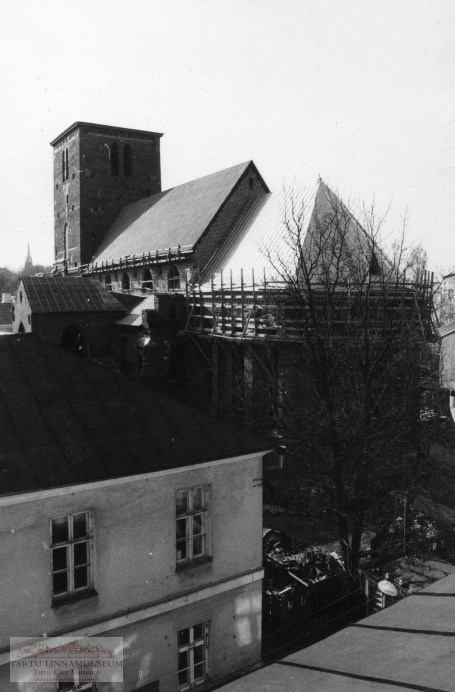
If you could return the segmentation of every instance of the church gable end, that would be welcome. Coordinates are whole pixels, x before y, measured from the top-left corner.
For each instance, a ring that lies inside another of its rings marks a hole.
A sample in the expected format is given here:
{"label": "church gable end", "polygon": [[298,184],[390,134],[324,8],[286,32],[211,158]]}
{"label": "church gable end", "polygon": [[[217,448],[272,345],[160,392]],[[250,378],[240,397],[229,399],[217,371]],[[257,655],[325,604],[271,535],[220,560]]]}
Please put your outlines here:
{"label": "church gable end", "polygon": [[194,266],[202,269],[219,247],[225,240],[242,214],[246,212],[252,201],[268,193],[268,188],[254,163],[251,162],[229,195],[223,203],[196,245],[194,255]]}

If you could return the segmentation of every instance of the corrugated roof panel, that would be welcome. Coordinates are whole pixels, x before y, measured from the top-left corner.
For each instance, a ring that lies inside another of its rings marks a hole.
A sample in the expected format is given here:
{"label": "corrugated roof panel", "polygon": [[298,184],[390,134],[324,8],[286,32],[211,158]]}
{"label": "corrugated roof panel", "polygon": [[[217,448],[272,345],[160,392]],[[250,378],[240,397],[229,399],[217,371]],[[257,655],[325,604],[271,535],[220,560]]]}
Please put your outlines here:
{"label": "corrugated roof panel", "polygon": [[35,277],[31,276],[22,278],[24,290],[27,296],[32,313],[42,313],[95,312],[114,311],[125,312],[125,308],[100,282],[94,279],[84,277],[62,276],[53,276]]}

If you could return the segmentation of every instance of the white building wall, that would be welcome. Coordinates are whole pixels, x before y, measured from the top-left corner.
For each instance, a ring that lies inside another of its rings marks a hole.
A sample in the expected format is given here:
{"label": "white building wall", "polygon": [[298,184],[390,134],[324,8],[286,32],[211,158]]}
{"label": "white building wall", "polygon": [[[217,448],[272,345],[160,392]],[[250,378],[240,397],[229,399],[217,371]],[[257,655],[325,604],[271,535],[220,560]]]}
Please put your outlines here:
{"label": "white building wall", "polygon": [[[131,655],[135,663],[127,662],[133,680],[138,668],[137,657],[148,657],[155,644],[138,641],[139,633],[162,627],[166,629],[182,629],[180,613],[186,603],[193,603],[195,623],[213,619],[213,673],[218,677],[232,666],[257,661],[260,654],[260,608],[262,549],[262,460],[260,455],[228,462],[214,463],[153,474],[126,481],[96,484],[11,498],[0,498],[0,537],[2,588],[13,607],[2,613],[0,621],[0,662],[5,662],[10,636],[35,638],[40,636],[87,631],[94,624],[96,632],[122,636],[123,626],[136,637],[137,647]],[[70,602],[52,603],[49,523],[52,518],[87,510],[92,513],[94,530],[94,587],[97,594]],[[209,488],[209,510],[210,561],[177,569],[175,555],[175,494],[177,490],[206,484]],[[213,610],[211,598],[204,599],[205,607],[196,599],[199,589],[213,586],[214,602],[221,599],[222,608]],[[172,668],[165,675],[176,676],[175,643],[163,643],[159,634],[157,649],[169,647]],[[162,604],[179,598],[172,608],[161,614]],[[162,678],[168,666],[163,664],[158,671]],[[133,623],[129,625],[131,611],[137,612]],[[163,663],[168,658],[160,654],[158,658]],[[160,689],[175,689],[175,678],[170,687]]]}

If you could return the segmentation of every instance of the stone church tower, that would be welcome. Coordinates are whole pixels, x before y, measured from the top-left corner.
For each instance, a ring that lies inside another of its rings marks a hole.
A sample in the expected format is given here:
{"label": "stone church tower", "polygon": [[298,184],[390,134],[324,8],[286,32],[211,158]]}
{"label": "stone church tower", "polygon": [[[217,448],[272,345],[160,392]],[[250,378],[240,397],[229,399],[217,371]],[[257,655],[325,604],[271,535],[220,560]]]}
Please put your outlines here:
{"label": "stone church tower", "polygon": [[54,161],[54,217],[55,261],[57,267],[71,270],[90,262],[98,247],[122,207],[131,202],[161,191],[160,154],[160,133],[108,126],[82,122],[76,122],[52,141]]}

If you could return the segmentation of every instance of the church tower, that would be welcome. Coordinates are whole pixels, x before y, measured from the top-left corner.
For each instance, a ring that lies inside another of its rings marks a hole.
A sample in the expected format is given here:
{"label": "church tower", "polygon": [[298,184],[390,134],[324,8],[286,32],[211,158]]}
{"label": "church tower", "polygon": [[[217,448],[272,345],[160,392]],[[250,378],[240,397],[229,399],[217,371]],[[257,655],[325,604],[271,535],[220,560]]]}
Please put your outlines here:
{"label": "church tower", "polygon": [[70,270],[90,262],[121,208],[129,203],[161,191],[160,154],[160,133],[81,122],[76,122],[51,142],[53,149],[55,262],[60,266],[64,265]]}

